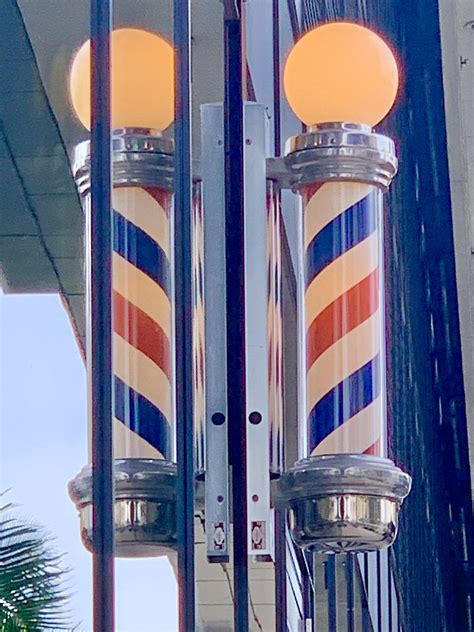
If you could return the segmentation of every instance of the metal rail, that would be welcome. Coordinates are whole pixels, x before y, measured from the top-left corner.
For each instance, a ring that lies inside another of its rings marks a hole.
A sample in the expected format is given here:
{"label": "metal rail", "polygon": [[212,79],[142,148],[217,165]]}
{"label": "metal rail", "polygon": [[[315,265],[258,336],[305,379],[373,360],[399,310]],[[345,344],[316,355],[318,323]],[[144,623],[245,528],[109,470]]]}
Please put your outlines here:
{"label": "metal rail", "polygon": [[89,376],[91,387],[93,494],[93,620],[94,632],[111,632],[115,629],[114,614],[114,500],[112,379],[112,284],[111,263],[112,241],[111,202],[112,179],[111,173],[110,84],[110,35],[112,19],[111,0],[90,0],[91,60],[91,188],[90,252],[91,270],[89,353]]}
{"label": "metal rail", "polygon": [[179,583],[179,632],[190,632],[196,630],[195,601],[194,526],[194,481],[195,477],[193,435],[192,295],[192,180],[191,101],[191,13],[190,0],[175,0],[173,16],[174,24],[174,42],[177,56],[176,71],[175,132],[175,172],[174,179],[175,201],[175,233],[174,238],[175,260],[175,331],[176,389],[177,460],[178,464],[177,499],[178,571]]}
{"label": "metal rail", "polygon": [[298,11],[296,7],[296,3],[295,0],[287,0],[288,10],[290,16],[290,20],[291,24],[293,37],[295,41],[300,37],[301,31],[298,15]]}
{"label": "metal rail", "polygon": [[273,118],[274,122],[274,153],[275,157],[281,156],[281,72],[280,68],[281,62],[280,37],[280,0],[272,0],[272,31],[273,53],[273,94],[274,114]]}
{"label": "metal rail", "polygon": [[[286,542],[286,511],[282,509],[275,509],[275,593],[276,615],[276,632],[287,632],[287,595]],[[280,66],[281,62],[280,39],[280,0],[272,0],[272,31],[273,53],[273,98],[274,112],[273,116],[274,150],[275,158],[281,155],[281,75]],[[281,203],[281,194],[278,194],[278,203]]]}
{"label": "metal rail", "polygon": [[227,311],[227,353],[229,454],[232,468],[232,506],[234,519],[233,542],[234,586],[234,627],[237,632],[247,632],[249,628],[248,596],[247,513],[246,435],[245,311],[244,216],[243,86],[242,15],[241,0],[227,0],[224,4],[225,97],[224,106],[225,152],[226,263]]}

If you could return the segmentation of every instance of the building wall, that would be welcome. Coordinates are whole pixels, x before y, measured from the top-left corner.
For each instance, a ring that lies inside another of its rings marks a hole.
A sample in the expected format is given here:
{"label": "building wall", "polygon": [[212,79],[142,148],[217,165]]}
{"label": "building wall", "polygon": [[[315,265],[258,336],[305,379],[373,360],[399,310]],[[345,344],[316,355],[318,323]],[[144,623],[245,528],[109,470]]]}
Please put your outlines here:
{"label": "building wall", "polygon": [[391,41],[398,54],[402,71],[402,85],[399,102],[383,127],[396,141],[400,159],[400,171],[387,199],[386,232],[387,290],[388,294],[389,416],[393,459],[413,475],[413,490],[402,511],[399,538],[394,551],[404,630],[456,631],[472,629],[470,594],[472,567],[472,517],[466,417],[453,240],[453,228],[447,155],[438,7],[434,0],[415,0],[393,3],[370,0],[306,0],[303,19],[306,28],[320,21],[345,18],[361,20],[376,28]]}

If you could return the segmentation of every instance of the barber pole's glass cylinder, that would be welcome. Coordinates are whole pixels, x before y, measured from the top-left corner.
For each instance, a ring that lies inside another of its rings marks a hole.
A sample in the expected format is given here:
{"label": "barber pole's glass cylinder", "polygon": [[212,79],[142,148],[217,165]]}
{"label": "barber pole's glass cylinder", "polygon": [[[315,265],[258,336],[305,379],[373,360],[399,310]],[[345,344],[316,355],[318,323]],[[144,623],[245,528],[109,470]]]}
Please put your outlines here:
{"label": "barber pole's glass cylinder", "polygon": [[113,190],[113,360],[114,382],[114,451],[116,459],[138,458],[172,460],[172,443],[174,420],[173,407],[171,273],[171,246],[170,233],[171,191],[156,187],[119,186]]}
{"label": "barber pole's glass cylinder", "polygon": [[[206,414],[205,385],[205,317],[204,294],[204,236],[202,190],[202,181],[194,181],[193,186],[193,215],[192,219],[193,237],[193,364],[193,377],[194,393],[193,404],[194,408],[195,446],[195,454],[196,474],[198,478],[202,478],[205,470],[205,436]],[[198,500],[202,500],[198,492]]]}
{"label": "barber pole's glass cylinder", "polygon": [[386,433],[385,350],[382,238],[382,192],[375,186],[358,182],[327,182],[314,185],[307,185],[301,191],[304,208],[304,242],[307,432],[308,456],[349,453],[385,456]]}
{"label": "barber pole's glass cylinder", "polygon": [[278,189],[272,181],[267,181],[267,262],[268,272],[267,276],[268,308],[267,320],[268,334],[268,374],[270,445],[270,471],[272,476],[278,476],[284,467],[283,383],[283,339],[282,316],[282,273],[281,250],[281,209]]}
{"label": "barber pole's glass cylinder", "polygon": [[[176,543],[176,465],[174,461],[174,406],[172,280],[172,244],[171,235],[173,147],[171,142],[154,135],[148,130],[118,130],[112,138],[113,158],[112,231],[113,381],[113,422],[114,434],[116,555],[127,557],[143,557],[167,554]],[[80,512],[82,541],[90,550],[92,541],[92,472],[89,464],[69,484],[70,494]],[[82,195],[86,221],[86,253],[90,252],[89,142],[77,146],[74,170],[79,191]],[[89,294],[89,265],[86,259],[87,290]],[[88,314],[88,331],[94,326]],[[89,412],[89,441],[91,437],[91,416]]]}

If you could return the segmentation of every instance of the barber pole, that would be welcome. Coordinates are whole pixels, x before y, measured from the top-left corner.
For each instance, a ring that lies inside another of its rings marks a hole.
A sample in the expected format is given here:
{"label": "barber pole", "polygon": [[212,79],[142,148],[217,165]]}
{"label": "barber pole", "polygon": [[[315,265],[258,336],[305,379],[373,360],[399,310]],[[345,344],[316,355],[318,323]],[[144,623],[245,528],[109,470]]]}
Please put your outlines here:
{"label": "barber pole", "polygon": [[[167,554],[176,544],[176,464],[174,460],[174,403],[172,289],[172,262],[171,230],[173,158],[173,143],[144,129],[116,130],[112,139],[113,159],[112,231],[113,377],[115,504],[115,526],[116,556],[143,557]],[[80,512],[82,542],[90,549],[92,541],[92,469],[88,464],[69,484],[70,494]],[[90,144],[86,141],[76,148],[74,171],[79,191],[83,198],[87,236],[90,228],[89,163]],[[88,364],[93,358],[88,351]],[[90,246],[86,243],[86,252],[90,252]],[[88,317],[88,327],[93,326]]]}
{"label": "barber pole", "polygon": [[307,412],[308,447],[310,456],[330,454],[355,453],[383,456],[386,432],[384,375],[385,367],[385,351],[383,276],[380,257],[382,229],[382,193],[373,186],[356,182],[330,182],[306,187],[302,191],[304,207],[305,281]]}
{"label": "barber pole", "polygon": [[291,532],[298,546],[328,552],[381,550],[395,540],[400,506],[410,489],[411,478],[386,458],[386,416],[383,236],[383,195],[396,173],[397,165],[393,142],[365,125],[352,123],[320,123],[306,133],[290,139],[286,163],[292,188],[302,196],[304,223],[303,251],[306,372],[305,453],[293,468],[283,473],[275,489],[275,502],[289,508]]}

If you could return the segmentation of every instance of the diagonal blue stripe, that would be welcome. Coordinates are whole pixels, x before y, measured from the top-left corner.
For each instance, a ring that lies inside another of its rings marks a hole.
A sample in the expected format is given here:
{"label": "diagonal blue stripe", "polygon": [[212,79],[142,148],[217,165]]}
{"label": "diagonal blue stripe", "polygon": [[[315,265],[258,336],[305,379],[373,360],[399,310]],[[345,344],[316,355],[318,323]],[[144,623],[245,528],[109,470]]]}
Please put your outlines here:
{"label": "diagonal blue stripe", "polygon": [[341,382],[316,403],[308,417],[310,453],[315,449],[318,444],[337,428],[366,407],[378,397],[381,389],[380,367],[380,356],[378,355],[373,359]]}
{"label": "diagonal blue stripe", "polygon": [[114,376],[114,416],[128,428],[137,434],[153,446],[162,454],[164,458],[169,459],[171,455],[170,451],[171,441],[169,424],[163,413],[153,404],[147,399],[126,384],[116,376]]}
{"label": "diagonal blue stripe", "polygon": [[116,252],[159,284],[168,296],[170,296],[170,265],[166,255],[157,242],[153,239],[144,231],[129,221],[115,210],[113,213],[113,249]]}
{"label": "diagonal blue stripe", "polygon": [[306,270],[306,285],[308,286],[321,271],[336,259],[365,239],[377,228],[377,208],[375,194],[371,193],[357,203],[340,214],[315,235],[306,250],[305,260]]}

